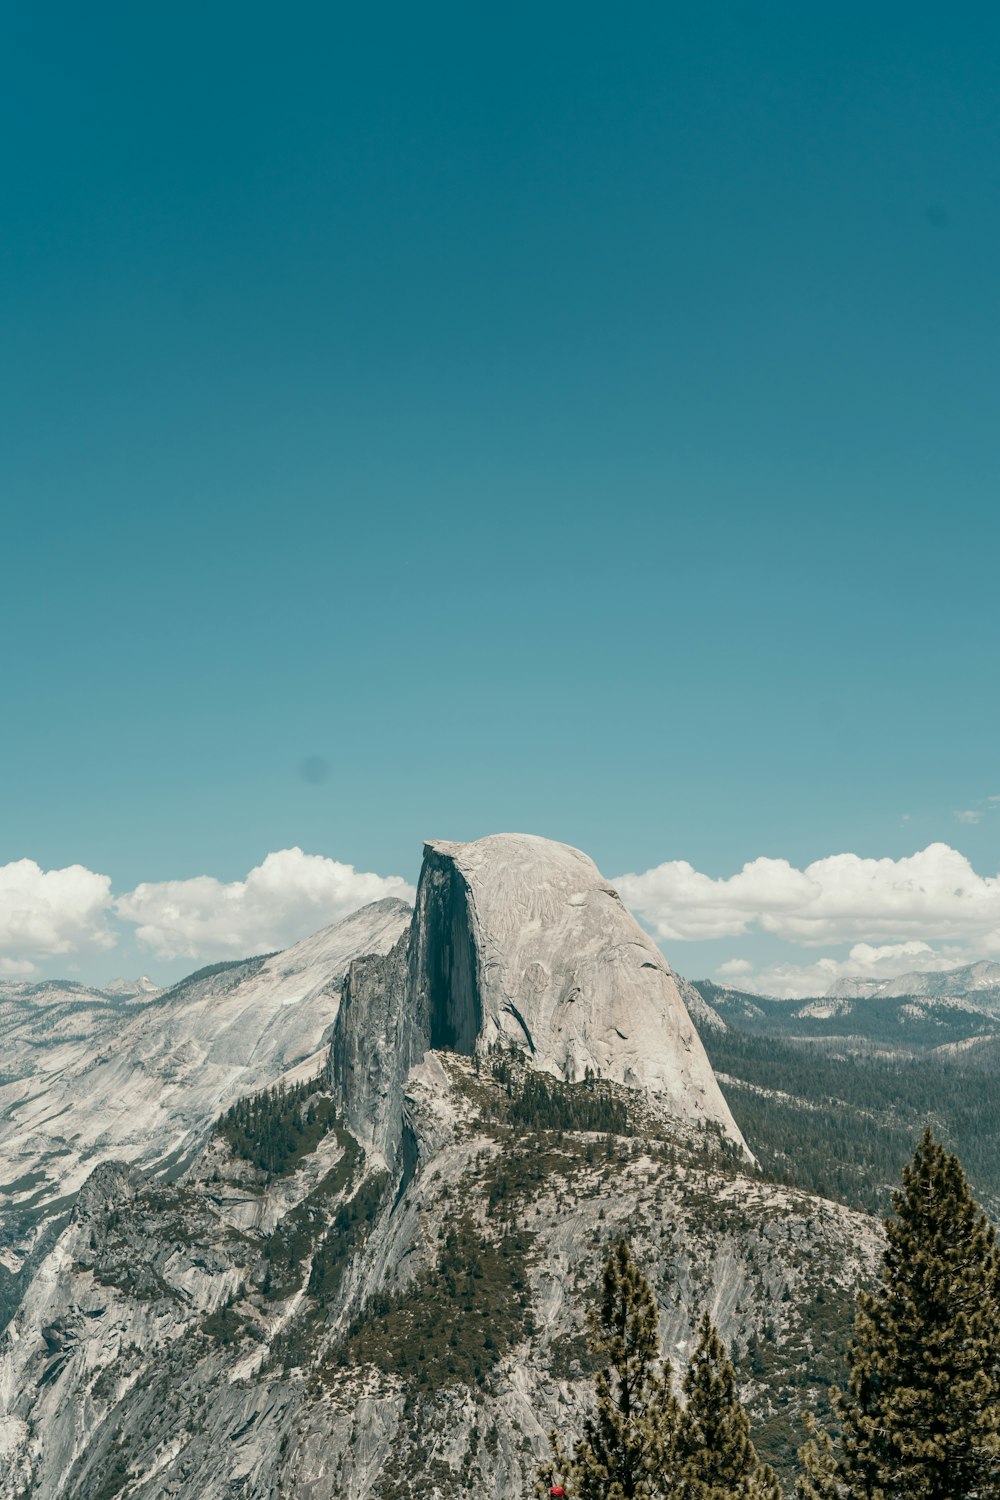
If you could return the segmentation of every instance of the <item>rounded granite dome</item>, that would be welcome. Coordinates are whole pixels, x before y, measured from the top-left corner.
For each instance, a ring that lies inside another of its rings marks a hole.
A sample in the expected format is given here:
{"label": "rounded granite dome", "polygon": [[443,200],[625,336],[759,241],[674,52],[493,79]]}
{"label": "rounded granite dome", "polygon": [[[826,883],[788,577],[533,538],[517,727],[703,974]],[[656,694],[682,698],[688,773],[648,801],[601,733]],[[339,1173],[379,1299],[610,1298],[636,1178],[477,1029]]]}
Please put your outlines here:
{"label": "rounded granite dome", "polygon": [[467,843],[428,841],[415,915],[416,960],[413,973],[421,1009],[429,1018],[430,1044],[472,1052],[503,1038],[524,1048],[534,1066],[570,1081],[581,1081],[588,1071],[658,1096],[670,1113],[688,1122],[715,1121],[732,1140],[744,1145],[667,962],[587,854],[567,845],[528,834],[495,834]]}

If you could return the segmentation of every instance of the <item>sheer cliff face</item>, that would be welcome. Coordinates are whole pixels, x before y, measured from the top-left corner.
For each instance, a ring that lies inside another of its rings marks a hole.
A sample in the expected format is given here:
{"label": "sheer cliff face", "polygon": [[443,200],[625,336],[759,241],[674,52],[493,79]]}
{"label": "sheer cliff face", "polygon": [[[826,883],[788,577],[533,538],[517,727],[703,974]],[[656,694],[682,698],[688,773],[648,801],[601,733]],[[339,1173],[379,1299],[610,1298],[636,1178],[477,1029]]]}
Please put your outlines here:
{"label": "sheer cliff face", "polygon": [[12,1185],[0,1198],[0,1330],[17,1303],[26,1277],[65,1219],[73,1197],[99,1162],[114,1159],[167,1169],[193,1154],[216,1118],[237,1097],[271,1085],[300,1066],[313,1073],[321,1066],[346,971],[358,955],[386,953],[410,927],[410,906],[391,898],[376,902],[276,955],[194,975],[148,1003],[132,1006],[93,1005],[78,1013],[60,1003],[57,1014],[50,994],[8,1003],[0,1019],[4,1051],[0,1093],[0,1182]]}
{"label": "sheer cliff face", "polygon": [[[385,1094],[399,1098],[407,1069],[429,1049],[445,1049],[467,1055],[485,1052],[496,1041],[522,1049],[534,1067],[573,1083],[589,1073],[650,1093],[664,1112],[683,1124],[715,1123],[731,1141],[743,1145],[668,964],[588,857],[573,848],[534,836],[501,834],[465,844],[434,841],[427,844],[404,970],[399,953],[353,966],[333,1046],[333,1076],[350,1124],[357,1121],[369,1142],[392,1158],[398,1145],[401,1110]],[[381,1067],[362,1066],[360,1059],[374,1050],[382,1053]]]}
{"label": "sheer cliff face", "polygon": [[[381,903],[194,1002],[189,992],[158,1012],[172,1029],[202,1016],[206,1054],[188,1066],[203,1109],[219,1057],[257,1060],[279,1013],[316,1005],[334,1026],[328,1076],[338,1116],[289,1170],[271,1176],[216,1132],[177,1183],[156,1180],[132,1163],[105,1161],[84,1185],[71,1218],[33,1275],[0,1348],[0,1500],[201,1499],[222,1494],[328,1500],[452,1493],[462,1486],[509,1500],[528,1492],[551,1425],[578,1426],[592,1394],[580,1361],[590,1296],[610,1244],[628,1234],[659,1295],[663,1347],[682,1367],[699,1314],[708,1307],[735,1351],[768,1344],[767,1387],[754,1376],[753,1397],[796,1425],[805,1339],[829,1340],[830,1300],[870,1274],[879,1250],[876,1227],[845,1209],[764,1182],[736,1152],[722,1152],[691,1126],[707,1121],[742,1144],[667,964],[584,854],[541,839],[504,834],[471,843],[428,845],[415,910]],[[587,1089],[551,1084],[552,1107],[565,1111],[565,1129],[516,1111],[535,1068],[573,1084],[590,1069],[608,1082]],[[621,1111],[581,1122],[584,1101]],[[523,1060],[489,1055],[493,1042],[518,1049]],[[246,1092],[255,1074],[242,1072],[225,1085]],[[488,1256],[488,1277],[468,1270]]]}
{"label": "sheer cliff face", "polygon": [[459,846],[431,843],[425,845],[424,862],[420,878],[411,947],[411,1003],[432,1049],[449,1049],[469,1056],[475,1051],[483,1026],[479,986],[483,960],[473,922],[474,901],[462,871],[451,850]]}
{"label": "sheer cliff face", "polygon": [[344,984],[330,1052],[330,1079],[346,1124],[364,1144],[392,1160],[401,1137],[404,1088],[409,1069],[426,1051],[426,1039],[415,1027],[405,1005],[408,983],[408,955],[411,938],[409,927],[387,954],[371,954],[352,963]]}
{"label": "sheer cliff face", "polygon": [[569,846],[527,835],[496,835],[466,844],[432,843],[427,846],[427,869],[434,868],[436,885],[451,884],[449,931],[459,931],[458,911],[463,894],[470,955],[456,954],[449,989],[443,969],[426,966],[431,1026],[465,1039],[476,1025],[479,1048],[508,1038],[528,1051],[534,1066],[572,1082],[582,1080],[588,1068],[608,1079],[657,1095],[675,1117],[688,1122],[715,1121],[732,1140],[741,1140],[667,962],[587,856]]}

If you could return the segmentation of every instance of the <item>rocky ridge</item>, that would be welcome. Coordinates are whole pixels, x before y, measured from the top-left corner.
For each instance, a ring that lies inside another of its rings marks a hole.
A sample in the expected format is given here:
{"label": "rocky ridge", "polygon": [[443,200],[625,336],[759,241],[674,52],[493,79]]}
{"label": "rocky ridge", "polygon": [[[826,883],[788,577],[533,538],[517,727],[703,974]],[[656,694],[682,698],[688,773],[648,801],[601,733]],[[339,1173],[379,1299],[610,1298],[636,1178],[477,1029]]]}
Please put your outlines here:
{"label": "rocky ridge", "polygon": [[570,1120],[581,1099],[616,1099],[637,1112],[617,1116],[614,1131],[535,1128],[505,1113],[523,1088],[524,1063],[494,1053],[490,1065],[434,1050],[410,1074],[404,1110],[416,1149],[402,1194],[348,1132],[334,1130],[289,1177],[270,1182],[215,1140],[182,1181],[168,1188],[132,1168],[106,1163],[89,1179],[70,1224],[17,1314],[0,1374],[0,1495],[42,1497],[297,1496],[310,1500],[388,1495],[444,1497],[466,1483],[502,1497],[524,1494],[549,1424],[578,1421],[587,1398],[586,1314],[609,1243],[628,1233],[661,1299],[663,1348],[682,1365],[699,1311],[709,1307],[736,1355],[767,1449],[781,1462],[795,1441],[794,1415],[818,1377],[832,1378],[855,1282],[868,1276],[878,1251],[878,1229],[861,1214],[759,1180],[730,1153],[680,1144],[622,1086],[552,1083],[553,1097]]}
{"label": "rocky ridge", "polygon": [[235,1098],[303,1067],[316,1070],[338,1010],[341,983],[352,960],[362,954],[384,952],[409,925],[410,907],[392,898],[376,903],[277,955],[210,967],[139,1005],[73,986],[36,986],[0,1002],[0,1041],[4,1050],[0,1089],[0,1327],[16,1301],[21,1285],[66,1218],[77,1192],[97,1164],[108,1159],[133,1162],[170,1177],[198,1150],[217,1115]]}
{"label": "rocky ridge", "polygon": [[836,982],[828,992],[829,996],[840,999],[917,997],[933,999],[963,1001],[1000,1017],[1000,963],[983,960],[944,971],[912,971],[890,979],[843,979]]}
{"label": "rocky ridge", "polygon": [[714,1126],[745,1153],[746,1148],[719,1087],[669,964],[586,854],[568,846],[532,836],[506,834],[462,844],[434,841],[426,844],[411,932],[390,954],[355,965],[347,976],[342,1017],[334,1037],[333,1078],[347,1121],[391,1161],[401,1142],[401,1085],[409,1069],[431,1048],[482,1056],[497,1044],[518,1049],[531,1067],[572,1084],[591,1076],[645,1091],[677,1127]]}
{"label": "rocky ridge", "polygon": [[269,1497],[443,1496],[469,1484],[505,1499],[524,1492],[550,1422],[577,1418],[587,1397],[586,1313],[610,1239],[628,1232],[661,1297],[663,1348],[683,1363],[698,1313],[708,1306],[733,1348],[769,1454],[785,1462],[808,1385],[832,1376],[855,1282],[870,1275],[880,1236],[866,1216],[758,1177],[682,1003],[676,977],[583,854],[510,834],[467,845],[428,845],[413,921],[384,929],[381,948],[347,962],[325,1067],[312,1085],[258,1102],[254,1117],[264,1134],[301,1141],[276,1172],[263,1169],[254,1133],[225,1122],[173,1184],[131,1165],[104,1162],[80,1193],[70,1222],[34,1276],[6,1335],[0,1365],[0,1498],[7,1500]]}

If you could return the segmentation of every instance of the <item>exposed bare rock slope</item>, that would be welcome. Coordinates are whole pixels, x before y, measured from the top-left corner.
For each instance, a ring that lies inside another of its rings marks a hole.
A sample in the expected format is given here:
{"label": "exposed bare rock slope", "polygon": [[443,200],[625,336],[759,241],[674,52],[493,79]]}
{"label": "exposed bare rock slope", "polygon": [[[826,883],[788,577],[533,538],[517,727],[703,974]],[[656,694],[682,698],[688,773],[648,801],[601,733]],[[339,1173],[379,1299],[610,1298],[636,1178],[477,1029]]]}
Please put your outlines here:
{"label": "exposed bare rock slope", "polygon": [[226,1496],[312,1500],[444,1500],[466,1485],[504,1500],[525,1495],[551,1424],[578,1425],[588,1397],[586,1320],[609,1243],[627,1233],[662,1302],[662,1349],[683,1366],[700,1311],[710,1309],[740,1364],[744,1390],[769,1455],[782,1462],[796,1440],[796,1412],[838,1370],[855,1282],[868,1278],[879,1249],[877,1228],[862,1215],[759,1179],[735,1154],[678,1140],[642,1094],[608,1083],[548,1083],[541,1117],[531,1069],[520,1058],[494,1054],[486,1062],[432,1050],[410,1072],[404,1108],[413,1151],[400,1182],[341,1129],[333,1130],[287,1175],[271,1180],[214,1140],[180,1183],[164,1188],[133,1168],[105,1163],[81,1193],[72,1221],[29,1290],[0,1356],[0,1498],[42,1500],[220,1500]]}
{"label": "exposed bare rock slope", "polygon": [[174,1171],[197,1150],[214,1118],[236,1097],[271,1083],[304,1063],[314,1072],[321,1064],[325,1039],[336,1016],[342,981],[351,961],[363,954],[385,952],[409,926],[410,907],[389,897],[269,958],[215,966],[139,1005],[111,1005],[105,996],[44,987],[36,994],[9,997],[0,1008],[4,1060],[0,1093],[0,1328],[6,1287],[8,1307],[16,1300],[16,1278],[68,1212],[77,1191],[97,1164],[111,1158]]}
{"label": "exposed bare rock slope", "polygon": [[[314,1023],[333,1022],[328,1070],[291,1093],[268,1093],[222,1122],[178,1181],[164,1182],[132,1163],[103,1161],[79,1195],[72,1218],[34,1276],[0,1346],[0,1500],[279,1500],[442,1500],[467,1487],[506,1500],[527,1494],[550,1425],[578,1425],[591,1389],[585,1333],[602,1261],[613,1238],[628,1234],[660,1297],[662,1349],[683,1365],[700,1311],[709,1309],[732,1348],[765,1452],[787,1466],[799,1409],[836,1375],[855,1284],[870,1275],[880,1238],[866,1216],[760,1179],[725,1104],[669,967],[584,854],[544,840],[505,834],[469,844],[428,844],[415,910],[358,914],[364,941],[338,947],[343,983],[287,974],[289,1007],[315,1003]],[[219,1104],[244,1086],[276,1019],[285,955],[269,969],[267,1000],[254,987],[265,968],[238,979],[245,997],[190,1069]],[[319,970],[332,976],[328,933]]]}
{"label": "exposed bare rock slope", "polygon": [[402,951],[351,971],[334,1044],[334,1075],[349,1122],[391,1158],[399,1145],[400,1108],[378,1091],[388,1087],[385,1067],[364,1073],[360,1060],[385,1045],[386,1027],[391,1029],[396,1093],[409,1067],[429,1048],[484,1055],[497,1043],[521,1049],[531,1067],[572,1083],[592,1075],[649,1093],[668,1117],[687,1126],[713,1125],[729,1140],[745,1149],[668,963],[588,857],[570,846],[525,834],[499,834],[468,843],[428,842],[404,967]]}

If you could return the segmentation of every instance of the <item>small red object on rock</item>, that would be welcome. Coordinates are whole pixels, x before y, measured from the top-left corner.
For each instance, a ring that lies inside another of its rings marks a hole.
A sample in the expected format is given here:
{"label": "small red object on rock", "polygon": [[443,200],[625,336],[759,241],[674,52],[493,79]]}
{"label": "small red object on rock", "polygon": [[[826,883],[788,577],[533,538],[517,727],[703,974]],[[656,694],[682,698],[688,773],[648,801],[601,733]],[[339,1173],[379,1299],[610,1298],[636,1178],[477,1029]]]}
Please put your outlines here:
{"label": "small red object on rock", "polygon": [[550,1488],[549,1492],[550,1500],[565,1500],[565,1488],[561,1485],[555,1485]]}

